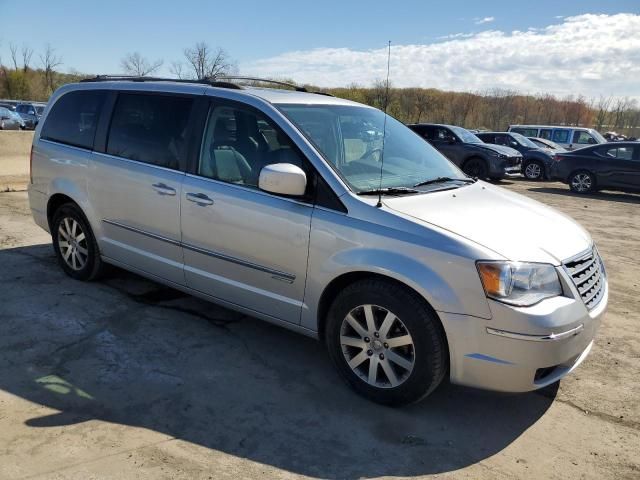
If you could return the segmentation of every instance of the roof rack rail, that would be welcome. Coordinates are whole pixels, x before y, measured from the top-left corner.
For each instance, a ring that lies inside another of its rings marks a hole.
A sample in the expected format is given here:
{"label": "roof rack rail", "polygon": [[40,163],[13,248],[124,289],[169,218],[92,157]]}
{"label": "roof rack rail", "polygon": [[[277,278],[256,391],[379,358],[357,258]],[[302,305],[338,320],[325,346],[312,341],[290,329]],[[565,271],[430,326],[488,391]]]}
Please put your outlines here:
{"label": "roof rack rail", "polygon": [[292,88],[296,91],[301,92],[308,92],[308,90],[304,87],[293,84],[286,82],[274,80],[255,77],[237,76],[232,76],[223,75],[215,78],[222,80],[244,80],[275,84]]}
{"label": "roof rack rail", "polygon": [[153,81],[163,81],[181,83],[186,83],[199,84],[222,88],[237,89],[243,89],[242,86],[234,83],[213,79],[181,79],[158,77],[132,76],[124,75],[97,75],[94,77],[82,79],[79,82],[91,82],[114,81],[150,82]]}

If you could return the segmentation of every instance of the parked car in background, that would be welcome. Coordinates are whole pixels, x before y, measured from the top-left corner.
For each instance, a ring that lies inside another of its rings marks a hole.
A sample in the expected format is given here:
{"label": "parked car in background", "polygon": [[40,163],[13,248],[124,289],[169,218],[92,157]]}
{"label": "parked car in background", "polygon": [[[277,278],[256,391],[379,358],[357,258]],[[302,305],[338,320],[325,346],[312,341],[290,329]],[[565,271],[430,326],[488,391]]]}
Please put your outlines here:
{"label": "parked car in background", "polygon": [[44,111],[46,104],[32,103],[19,103],[16,107],[16,112],[20,114],[23,119],[24,119],[26,128],[32,130],[38,125],[40,117]]}
{"label": "parked car in background", "polygon": [[539,147],[541,148],[545,148],[553,152],[566,152],[567,150],[554,142],[550,140],[537,137],[526,137],[531,141]]}
{"label": "parked car in background", "polygon": [[20,117],[10,110],[4,107],[0,107],[0,130],[19,130],[24,128],[24,123]]}
{"label": "parked car in background", "polygon": [[16,105],[14,104],[2,102],[0,102],[0,107],[2,107],[14,112],[15,112],[16,108]]}
{"label": "parked car in background", "polygon": [[550,150],[541,148],[522,135],[514,132],[482,132],[475,135],[485,143],[506,146],[515,149],[521,153],[523,157],[522,164],[522,173],[528,180],[540,180],[548,178],[548,172],[553,160],[553,155]]}
{"label": "parked car in background", "polygon": [[640,142],[612,142],[607,144],[584,148],[571,152],[560,153],[555,155],[555,160],[550,172],[551,178],[567,183],[573,192],[586,193],[604,189],[631,191],[640,191]]}
{"label": "parked car in background", "polygon": [[522,156],[518,151],[506,146],[487,144],[471,132],[461,127],[451,125],[435,124],[411,124],[407,126],[432,145],[458,166],[468,175],[482,179],[490,178],[496,180],[521,174]]}
{"label": "parked car in background", "polygon": [[[65,86],[57,90],[33,139],[29,204],[36,223],[52,234],[54,251],[64,273],[77,280],[95,280],[108,262],[213,302],[323,340],[336,369],[357,392],[384,405],[415,402],[432,392],[447,375],[453,383],[519,393],[544,387],[573,371],[587,356],[608,303],[607,277],[593,240],[583,228],[563,214],[523,196],[466,176],[440,153],[399,122],[370,106],[310,92],[254,88],[225,82],[111,81],[103,77]],[[581,286],[583,266],[590,265],[588,290]]]}
{"label": "parked car in background", "polygon": [[519,133],[526,137],[537,137],[550,140],[568,150],[572,150],[590,145],[606,143],[606,139],[598,132],[594,129],[578,127],[552,126],[532,125],[511,125],[507,131],[512,132]]}

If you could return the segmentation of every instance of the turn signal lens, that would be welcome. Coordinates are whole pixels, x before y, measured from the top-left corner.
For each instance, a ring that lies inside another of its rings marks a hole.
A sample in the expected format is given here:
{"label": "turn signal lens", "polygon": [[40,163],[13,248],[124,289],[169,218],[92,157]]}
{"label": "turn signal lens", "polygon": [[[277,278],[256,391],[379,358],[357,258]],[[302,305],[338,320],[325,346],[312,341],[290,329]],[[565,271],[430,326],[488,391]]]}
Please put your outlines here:
{"label": "turn signal lens", "polygon": [[507,268],[505,269],[501,264],[493,263],[478,263],[478,270],[487,295],[503,297],[508,295],[511,284],[511,269]]}

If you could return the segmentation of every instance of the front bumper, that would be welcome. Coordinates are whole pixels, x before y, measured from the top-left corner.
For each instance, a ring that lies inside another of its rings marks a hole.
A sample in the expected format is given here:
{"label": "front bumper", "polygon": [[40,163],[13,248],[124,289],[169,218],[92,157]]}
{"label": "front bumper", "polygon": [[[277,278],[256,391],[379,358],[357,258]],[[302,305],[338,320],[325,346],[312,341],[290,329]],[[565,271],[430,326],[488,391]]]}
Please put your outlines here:
{"label": "front bumper", "polygon": [[558,297],[546,300],[532,307],[516,308],[491,300],[489,302],[493,319],[487,320],[470,316],[439,312],[448,339],[450,354],[450,378],[452,383],[492,390],[510,392],[523,392],[538,389],[557,381],[577,367],[586,357],[591,349],[596,332],[606,310],[608,299],[608,285],[605,285],[603,297],[593,310],[588,311],[580,297]]}
{"label": "front bumper", "polygon": [[518,157],[509,157],[498,162],[495,166],[493,164],[490,168],[490,178],[503,178],[519,176],[522,170],[522,156]]}

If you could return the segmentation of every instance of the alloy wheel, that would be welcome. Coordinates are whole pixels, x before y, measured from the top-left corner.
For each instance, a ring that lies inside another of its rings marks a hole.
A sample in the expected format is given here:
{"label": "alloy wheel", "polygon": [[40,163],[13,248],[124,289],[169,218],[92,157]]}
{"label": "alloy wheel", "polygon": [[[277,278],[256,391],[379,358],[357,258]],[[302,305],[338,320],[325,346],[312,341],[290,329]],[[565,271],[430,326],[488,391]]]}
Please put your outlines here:
{"label": "alloy wheel", "polygon": [[592,180],[590,176],[586,173],[579,173],[574,175],[571,182],[571,186],[578,192],[585,192],[589,191],[592,187]]}
{"label": "alloy wheel", "polygon": [[530,163],[526,166],[525,171],[525,177],[529,179],[539,179],[541,176],[541,168],[539,164],[535,163]]}
{"label": "alloy wheel", "polygon": [[399,386],[407,380],[415,366],[415,351],[412,337],[405,325],[393,312],[379,306],[367,304],[359,306],[351,310],[342,321],[340,333],[340,343],[345,360],[353,372],[369,385],[380,388],[391,388]]}
{"label": "alloy wheel", "polygon": [[79,222],[71,217],[65,217],[59,224],[58,233],[58,244],[62,258],[69,267],[77,271],[83,269],[87,262],[89,253],[86,236]]}

